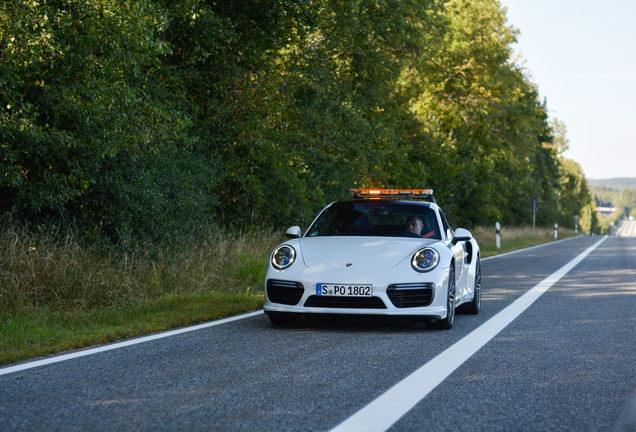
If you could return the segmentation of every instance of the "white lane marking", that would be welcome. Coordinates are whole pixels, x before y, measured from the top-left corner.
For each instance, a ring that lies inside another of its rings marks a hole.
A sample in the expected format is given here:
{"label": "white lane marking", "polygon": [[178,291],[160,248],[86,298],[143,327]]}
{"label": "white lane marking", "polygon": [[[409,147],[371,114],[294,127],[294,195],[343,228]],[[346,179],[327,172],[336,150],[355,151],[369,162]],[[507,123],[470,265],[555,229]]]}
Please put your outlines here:
{"label": "white lane marking", "polygon": [[570,271],[604,241],[608,237],[604,237],[523,295],[496,315],[446,350],[398,383],[376,399],[349,418],[334,428],[331,432],[360,431],[386,431],[475,353],[514,320],[545,292]]}
{"label": "white lane marking", "polygon": [[16,365],[3,368],[0,368],[0,376],[29,369],[95,354],[118,349],[151,341],[165,338],[224,324],[235,321],[263,314],[263,310],[256,311],[202,324],[197,325],[151,335],[121,342],[75,352]]}

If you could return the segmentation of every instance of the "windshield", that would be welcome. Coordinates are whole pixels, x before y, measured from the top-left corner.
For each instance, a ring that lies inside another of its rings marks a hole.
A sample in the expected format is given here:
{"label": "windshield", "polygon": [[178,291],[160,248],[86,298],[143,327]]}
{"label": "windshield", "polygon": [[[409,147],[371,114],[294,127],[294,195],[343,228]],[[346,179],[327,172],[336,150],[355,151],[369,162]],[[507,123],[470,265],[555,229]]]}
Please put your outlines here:
{"label": "windshield", "polygon": [[323,211],[309,229],[307,236],[388,236],[442,239],[435,212],[427,204],[384,201],[346,201],[335,203]]}

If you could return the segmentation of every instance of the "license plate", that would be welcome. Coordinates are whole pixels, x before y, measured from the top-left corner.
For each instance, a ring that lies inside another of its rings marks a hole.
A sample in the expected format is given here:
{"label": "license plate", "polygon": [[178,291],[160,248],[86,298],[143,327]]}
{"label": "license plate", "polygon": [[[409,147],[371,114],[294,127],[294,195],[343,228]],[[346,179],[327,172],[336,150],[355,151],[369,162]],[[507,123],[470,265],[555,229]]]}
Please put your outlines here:
{"label": "license plate", "polygon": [[352,297],[371,297],[373,293],[372,285],[344,284],[322,284],[318,283],[316,287],[316,294],[320,296],[329,296]]}

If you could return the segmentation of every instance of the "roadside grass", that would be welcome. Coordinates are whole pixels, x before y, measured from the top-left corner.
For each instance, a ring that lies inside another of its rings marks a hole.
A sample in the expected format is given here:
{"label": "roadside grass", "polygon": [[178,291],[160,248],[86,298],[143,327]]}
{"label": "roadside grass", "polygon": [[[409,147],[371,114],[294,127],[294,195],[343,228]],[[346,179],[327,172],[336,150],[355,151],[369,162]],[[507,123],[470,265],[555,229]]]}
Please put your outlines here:
{"label": "roadside grass", "polygon": [[152,245],[131,244],[121,247],[87,245],[70,230],[51,229],[33,232],[6,221],[0,228],[0,365],[36,357],[185,326],[261,308],[264,302],[263,282],[267,259],[274,246],[283,239],[282,233],[269,230],[259,230],[239,232],[210,228],[191,237],[190,241],[169,248]]}
{"label": "roadside grass", "polygon": [[[284,239],[283,233],[265,229],[238,232],[210,227],[191,236],[190,240],[169,248],[154,245],[130,244],[118,247],[87,244],[71,229],[28,230],[13,223],[0,220],[0,365],[195,324],[261,308],[264,302],[263,283],[267,259],[273,247]],[[555,238],[552,230],[537,227],[534,238],[531,228],[502,228],[502,249],[496,250],[494,229],[478,227],[472,230],[481,247],[483,257],[551,241]],[[559,238],[571,236],[572,232],[559,230]]]}
{"label": "roadside grass", "polygon": [[[500,231],[501,239],[501,248],[497,250],[496,243],[496,231],[494,227],[485,227],[481,226],[473,229],[471,232],[479,244],[482,257],[486,257],[555,241],[554,236],[554,229],[551,227],[536,227],[533,233],[533,226],[521,227],[502,227]],[[559,228],[558,233],[558,239],[563,239],[575,236],[573,229],[563,228]]]}
{"label": "roadside grass", "polygon": [[261,308],[264,300],[263,295],[229,292],[200,295],[193,294],[150,299],[143,303],[127,306],[96,308],[84,311],[43,308],[30,312],[2,313],[0,319],[3,323],[0,331],[0,365],[43,356],[68,350],[82,348],[186,326],[196,323],[213,320],[247,311]]}

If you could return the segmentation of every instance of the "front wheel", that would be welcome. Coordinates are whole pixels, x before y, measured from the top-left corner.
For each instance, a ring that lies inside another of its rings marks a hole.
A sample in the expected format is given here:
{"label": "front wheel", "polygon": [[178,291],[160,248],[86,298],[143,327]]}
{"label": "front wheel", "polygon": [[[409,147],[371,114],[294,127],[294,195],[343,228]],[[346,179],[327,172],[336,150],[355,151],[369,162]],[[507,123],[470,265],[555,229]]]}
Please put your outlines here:
{"label": "front wheel", "polygon": [[445,318],[439,319],[433,323],[434,328],[446,330],[452,328],[454,322],[455,314],[455,299],[456,293],[455,270],[454,266],[451,266],[448,277],[447,304],[447,313]]}

